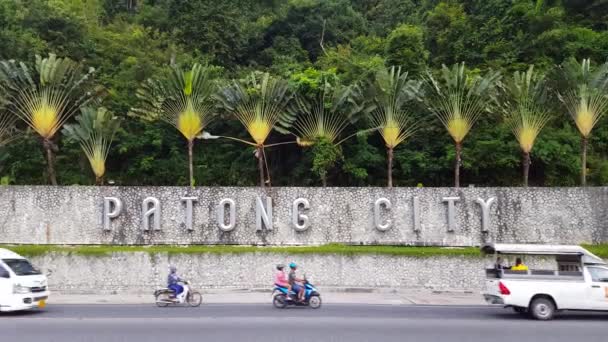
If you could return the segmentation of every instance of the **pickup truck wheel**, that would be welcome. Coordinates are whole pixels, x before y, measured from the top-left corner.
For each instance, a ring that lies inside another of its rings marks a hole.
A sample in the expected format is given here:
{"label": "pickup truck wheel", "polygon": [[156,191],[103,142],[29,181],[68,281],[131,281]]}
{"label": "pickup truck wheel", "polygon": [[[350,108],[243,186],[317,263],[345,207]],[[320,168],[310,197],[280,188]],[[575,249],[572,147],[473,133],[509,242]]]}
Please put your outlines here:
{"label": "pickup truck wheel", "polygon": [[533,318],[540,320],[551,320],[554,316],[556,309],[554,303],[550,299],[546,298],[538,298],[533,300],[530,306],[530,313]]}
{"label": "pickup truck wheel", "polygon": [[523,307],[513,307],[513,310],[517,313],[522,314],[526,314],[527,312],[527,308]]}

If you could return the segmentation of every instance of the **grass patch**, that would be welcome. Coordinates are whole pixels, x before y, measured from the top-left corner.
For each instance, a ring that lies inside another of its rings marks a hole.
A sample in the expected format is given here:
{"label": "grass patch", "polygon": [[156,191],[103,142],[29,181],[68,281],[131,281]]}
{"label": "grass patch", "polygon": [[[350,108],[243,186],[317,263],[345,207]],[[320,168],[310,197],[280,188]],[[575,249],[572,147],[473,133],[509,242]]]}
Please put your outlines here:
{"label": "grass patch", "polygon": [[592,245],[583,244],[581,246],[597,256],[603,259],[608,259],[608,244],[604,244]]}
{"label": "grass patch", "polygon": [[188,246],[173,246],[165,245],[143,246],[119,246],[113,245],[91,246],[36,245],[4,245],[0,247],[9,249],[19,254],[30,257],[53,253],[77,254],[87,256],[107,256],[113,253],[145,252],[153,254],[157,253],[180,254],[233,254],[256,253],[287,254],[352,255],[383,255],[421,257],[444,256],[455,256],[480,257],[479,249],[474,247],[458,248],[432,247],[390,246],[355,246],[336,244],[318,246],[288,246],[284,247],[274,246],[233,246],[229,245],[207,246],[202,245]]}

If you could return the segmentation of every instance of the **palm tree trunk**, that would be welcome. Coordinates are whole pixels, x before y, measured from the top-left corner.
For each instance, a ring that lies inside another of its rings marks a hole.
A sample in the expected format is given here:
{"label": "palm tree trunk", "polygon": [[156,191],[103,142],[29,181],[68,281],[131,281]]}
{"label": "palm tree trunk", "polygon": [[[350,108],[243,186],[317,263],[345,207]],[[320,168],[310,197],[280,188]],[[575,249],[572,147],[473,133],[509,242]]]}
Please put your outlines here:
{"label": "palm tree trunk", "polygon": [[43,146],[46,152],[47,166],[48,175],[50,183],[53,185],[57,185],[57,181],[56,176],[54,165],[53,144],[51,140],[47,139],[43,139]]}
{"label": "palm tree trunk", "polygon": [[188,143],[188,147],[189,167],[189,179],[190,187],[194,187],[195,182],[193,172],[193,141],[189,139]]}
{"label": "palm tree trunk", "polygon": [[325,173],[321,175],[322,186],[325,187],[327,187],[327,174]]}
{"label": "palm tree trunk", "polygon": [[456,142],[455,145],[455,149],[456,155],[454,167],[454,184],[455,188],[459,188],[460,187],[460,183],[459,179],[460,177],[460,173],[461,157],[462,143],[460,142]]}
{"label": "palm tree trunk", "polygon": [[523,152],[523,162],[522,160],[523,168],[523,185],[524,187],[528,187],[528,179],[530,163],[530,153],[528,152]]}
{"label": "palm tree trunk", "polygon": [[389,189],[393,187],[392,173],[393,165],[393,148],[388,146],[387,150],[387,154],[388,164],[387,169],[388,175],[387,174],[388,183],[387,185]]}
{"label": "palm tree trunk", "polygon": [[586,186],[586,159],[588,139],[586,139],[588,138],[583,136],[582,139],[582,143],[581,150],[582,148],[581,155],[581,184],[582,186]]}
{"label": "palm tree trunk", "polygon": [[257,147],[258,151],[258,163],[259,171],[260,183],[260,187],[263,188],[265,187],[264,172],[264,155],[263,146],[259,146]]}

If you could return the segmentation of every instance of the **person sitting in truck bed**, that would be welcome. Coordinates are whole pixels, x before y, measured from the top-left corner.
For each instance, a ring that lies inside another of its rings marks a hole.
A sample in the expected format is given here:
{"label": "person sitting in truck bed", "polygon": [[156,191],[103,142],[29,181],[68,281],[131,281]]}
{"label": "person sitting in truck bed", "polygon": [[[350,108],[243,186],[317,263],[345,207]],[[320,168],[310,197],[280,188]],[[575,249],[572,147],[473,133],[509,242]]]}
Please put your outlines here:
{"label": "person sitting in truck bed", "polygon": [[516,257],[516,261],[515,265],[510,268],[510,270],[519,271],[527,271],[528,269],[528,267],[522,263],[522,259],[518,257],[517,259]]}
{"label": "person sitting in truck bed", "polygon": [[495,270],[500,270],[509,269],[509,267],[504,265],[501,257],[497,257],[496,261],[494,265]]}

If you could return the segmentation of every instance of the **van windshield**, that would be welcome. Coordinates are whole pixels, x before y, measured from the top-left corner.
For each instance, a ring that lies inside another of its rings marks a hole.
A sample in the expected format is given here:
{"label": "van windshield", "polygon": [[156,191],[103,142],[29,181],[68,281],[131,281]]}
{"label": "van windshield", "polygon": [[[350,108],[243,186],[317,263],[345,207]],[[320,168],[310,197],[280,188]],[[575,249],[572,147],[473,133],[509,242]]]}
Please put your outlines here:
{"label": "van windshield", "polygon": [[3,261],[17,276],[34,275],[38,275],[42,273],[34,268],[27,260],[23,259],[3,259]]}

